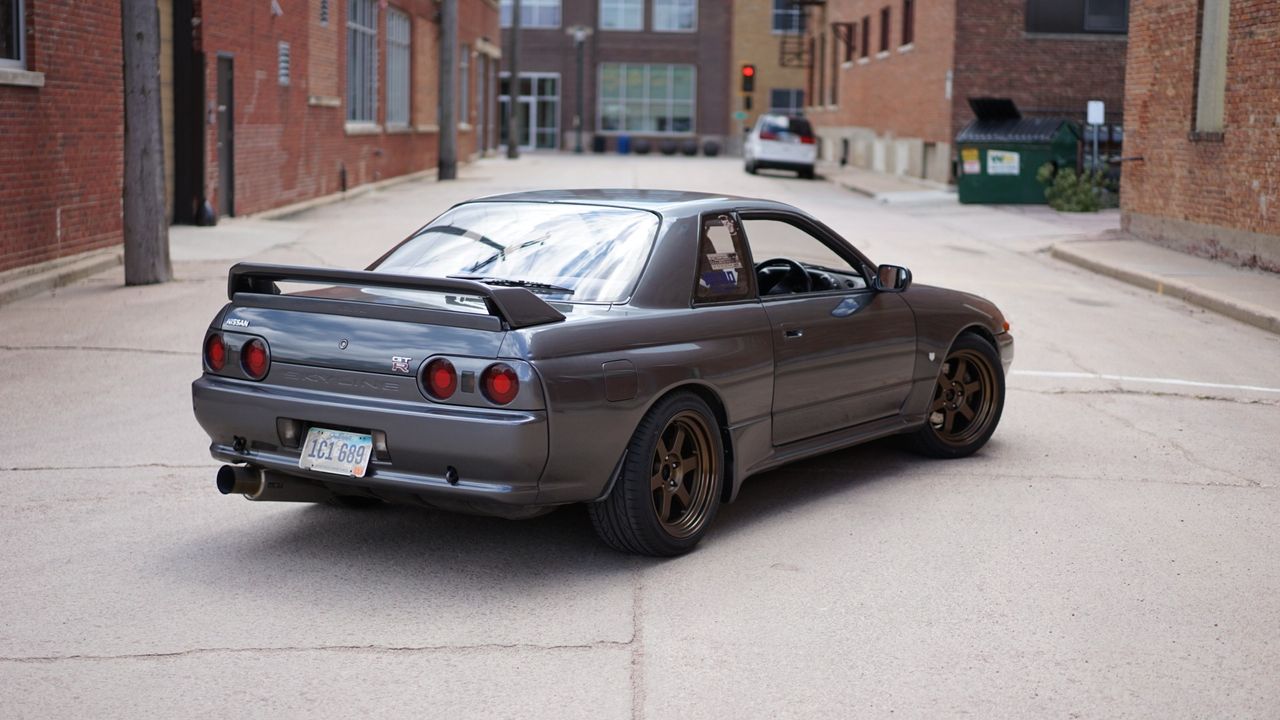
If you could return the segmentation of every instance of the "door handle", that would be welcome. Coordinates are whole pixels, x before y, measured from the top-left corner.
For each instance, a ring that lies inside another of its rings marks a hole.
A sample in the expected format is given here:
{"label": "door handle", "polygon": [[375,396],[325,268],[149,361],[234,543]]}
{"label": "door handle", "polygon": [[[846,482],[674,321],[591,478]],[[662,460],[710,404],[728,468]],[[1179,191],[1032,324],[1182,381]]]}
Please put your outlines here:
{"label": "door handle", "polygon": [[804,329],[800,329],[788,329],[784,331],[784,337],[787,339],[795,339],[803,337],[804,333]]}

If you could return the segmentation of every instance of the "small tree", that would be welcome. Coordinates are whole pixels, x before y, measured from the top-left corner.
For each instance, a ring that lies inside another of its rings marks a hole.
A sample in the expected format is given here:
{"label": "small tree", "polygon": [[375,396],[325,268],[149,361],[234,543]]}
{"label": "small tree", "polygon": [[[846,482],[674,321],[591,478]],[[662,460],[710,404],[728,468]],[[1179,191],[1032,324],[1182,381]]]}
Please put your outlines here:
{"label": "small tree", "polygon": [[1078,174],[1071,168],[1056,168],[1052,163],[1046,163],[1037,171],[1037,181],[1046,186],[1045,196],[1050,206],[1059,211],[1070,212],[1096,212],[1102,209],[1118,206],[1118,190],[1102,171],[1085,171]]}

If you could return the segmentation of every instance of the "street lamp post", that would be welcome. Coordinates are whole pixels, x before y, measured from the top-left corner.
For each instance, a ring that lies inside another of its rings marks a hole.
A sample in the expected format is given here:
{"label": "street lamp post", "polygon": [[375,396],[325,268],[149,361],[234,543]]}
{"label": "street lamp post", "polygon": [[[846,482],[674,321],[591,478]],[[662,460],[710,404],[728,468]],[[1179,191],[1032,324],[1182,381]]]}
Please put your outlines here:
{"label": "street lamp post", "polygon": [[584,152],[583,143],[584,99],[584,49],[587,38],[591,36],[592,28],[581,25],[575,25],[566,29],[566,33],[573,37],[576,51],[577,74],[575,128],[575,153],[580,154]]}

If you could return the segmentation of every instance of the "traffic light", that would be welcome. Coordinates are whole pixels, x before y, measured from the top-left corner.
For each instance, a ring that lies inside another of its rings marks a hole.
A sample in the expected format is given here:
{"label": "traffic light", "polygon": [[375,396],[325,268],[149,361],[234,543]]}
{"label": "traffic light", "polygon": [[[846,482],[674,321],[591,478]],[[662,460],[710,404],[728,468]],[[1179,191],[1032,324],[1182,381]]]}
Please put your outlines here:
{"label": "traffic light", "polygon": [[753,93],[756,70],[754,64],[743,64],[741,70],[741,91],[744,93]]}

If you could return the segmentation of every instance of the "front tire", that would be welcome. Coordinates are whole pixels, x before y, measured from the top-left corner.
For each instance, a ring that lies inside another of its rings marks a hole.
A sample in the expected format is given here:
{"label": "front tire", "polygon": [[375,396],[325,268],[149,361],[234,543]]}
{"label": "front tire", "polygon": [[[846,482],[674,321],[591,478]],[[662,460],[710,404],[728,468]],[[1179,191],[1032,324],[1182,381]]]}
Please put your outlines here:
{"label": "front tire", "polygon": [[914,449],[921,454],[941,458],[957,458],[971,455],[986,444],[999,422],[1002,412],[1005,393],[1005,380],[999,355],[990,342],[976,335],[964,334],[957,339],[942,364],[924,426],[910,437]]}
{"label": "front tire", "polygon": [[724,473],[723,450],[718,423],[707,403],[692,393],[680,392],[661,399],[641,420],[629,444],[621,472],[608,496],[602,501],[588,505],[588,511],[597,533],[606,544],[622,552],[663,557],[676,556],[690,551],[700,540],[713,520],[718,509]]}

